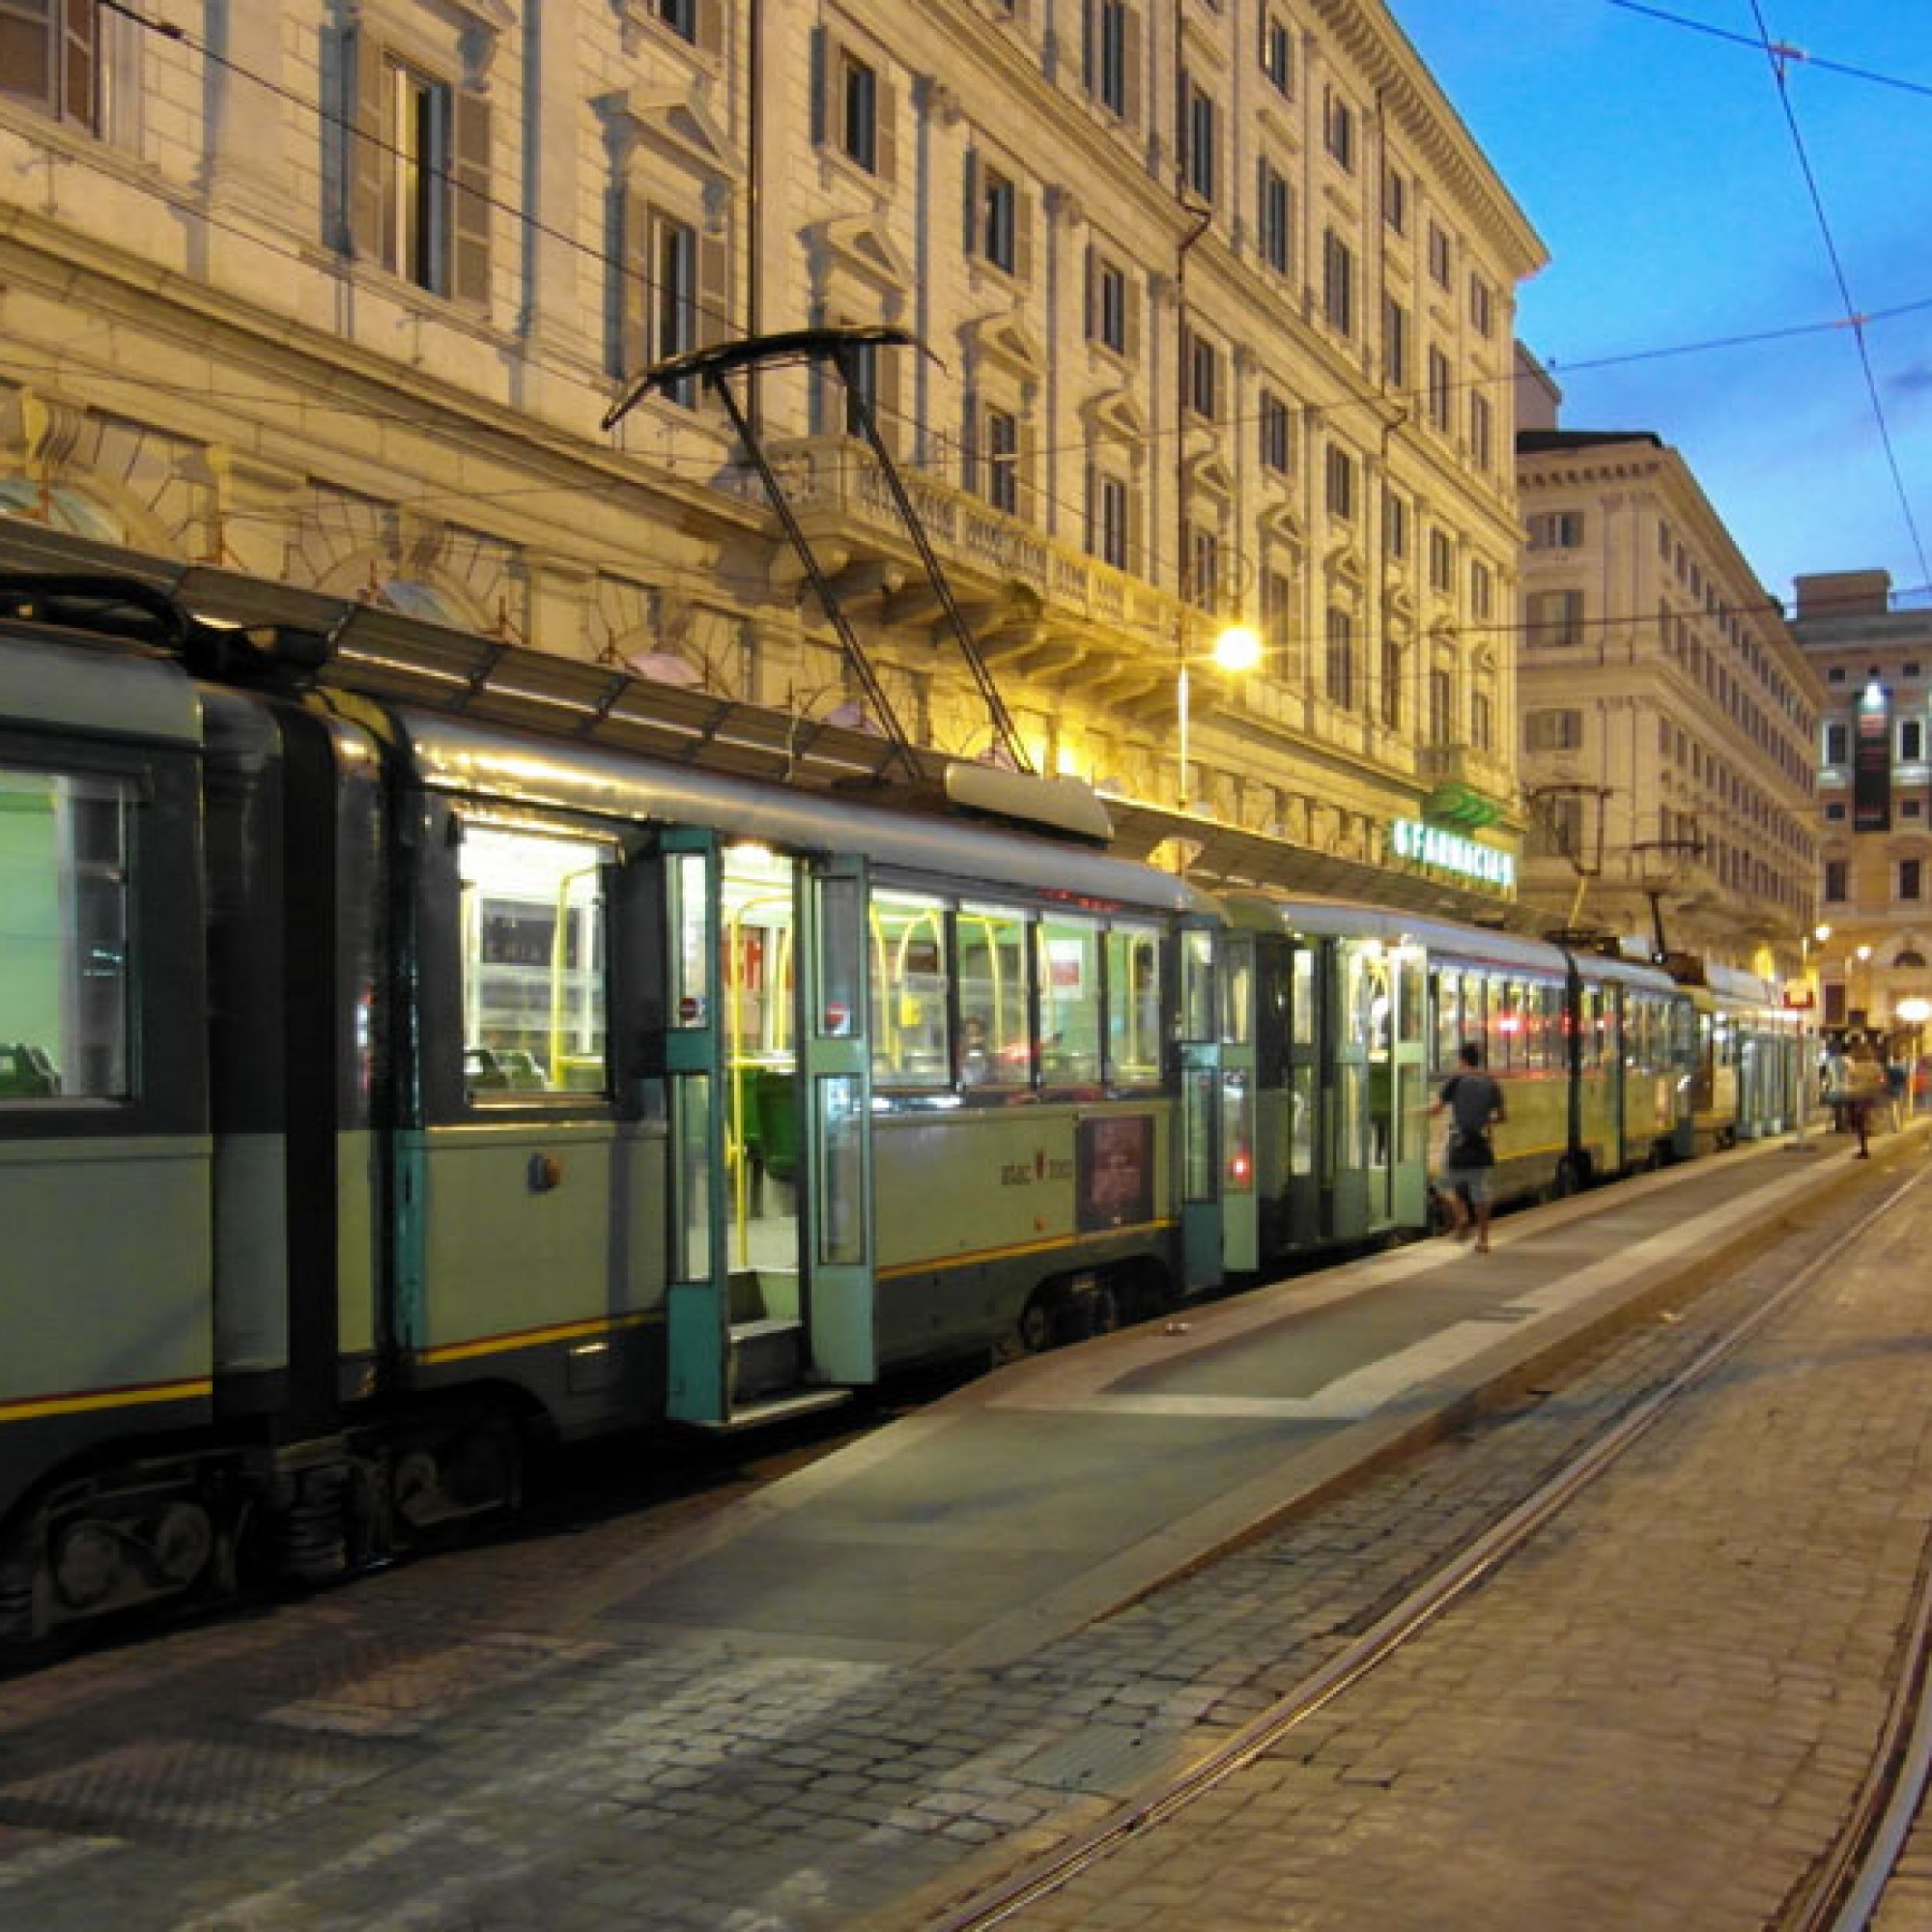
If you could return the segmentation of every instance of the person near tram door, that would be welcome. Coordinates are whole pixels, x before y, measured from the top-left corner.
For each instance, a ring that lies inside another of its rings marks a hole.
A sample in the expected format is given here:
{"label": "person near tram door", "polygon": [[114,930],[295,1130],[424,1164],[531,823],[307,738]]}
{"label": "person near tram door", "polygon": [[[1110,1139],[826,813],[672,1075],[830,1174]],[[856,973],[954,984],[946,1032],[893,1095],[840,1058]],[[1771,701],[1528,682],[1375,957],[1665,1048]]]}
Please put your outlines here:
{"label": "person near tram door", "polygon": [[1492,1205],[1492,1175],[1495,1158],[1490,1136],[1491,1125],[1507,1118],[1503,1093],[1498,1082],[1482,1068],[1481,1054],[1475,1043],[1465,1042],[1459,1050],[1459,1070],[1444,1082],[1431,1114],[1448,1114],[1448,1131],[1444,1147],[1440,1189],[1451,1218],[1454,1239],[1464,1240],[1474,1234],[1476,1252],[1489,1252]]}
{"label": "person near tram door", "polygon": [[1846,1081],[1844,1092],[1848,1124],[1858,1137],[1857,1158],[1869,1158],[1868,1142],[1873,1109],[1887,1101],[1888,1090],[1885,1067],[1868,1039],[1861,1039],[1853,1045],[1847,1057]]}

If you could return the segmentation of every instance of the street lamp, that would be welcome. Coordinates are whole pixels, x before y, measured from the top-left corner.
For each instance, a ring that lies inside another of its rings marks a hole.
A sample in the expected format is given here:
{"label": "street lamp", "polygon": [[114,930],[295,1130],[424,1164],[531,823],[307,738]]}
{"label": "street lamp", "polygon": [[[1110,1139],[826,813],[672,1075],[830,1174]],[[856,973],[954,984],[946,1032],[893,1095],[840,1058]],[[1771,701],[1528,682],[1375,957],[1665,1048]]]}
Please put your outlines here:
{"label": "street lamp", "polygon": [[[1258,634],[1248,625],[1236,623],[1225,628],[1217,636],[1208,659],[1217,669],[1237,673],[1253,669],[1261,661],[1264,646]],[[1178,671],[1177,697],[1179,752],[1179,808],[1183,812],[1190,810],[1190,689],[1188,661],[1183,651]]]}

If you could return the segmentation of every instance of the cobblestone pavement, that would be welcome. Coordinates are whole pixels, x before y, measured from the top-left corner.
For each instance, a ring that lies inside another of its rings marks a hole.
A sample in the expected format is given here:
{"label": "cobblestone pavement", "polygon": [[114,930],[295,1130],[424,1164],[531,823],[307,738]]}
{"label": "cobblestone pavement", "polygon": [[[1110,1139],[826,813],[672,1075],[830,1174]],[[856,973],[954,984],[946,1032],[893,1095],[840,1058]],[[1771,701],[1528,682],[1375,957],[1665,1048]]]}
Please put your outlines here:
{"label": "cobblestone pavement", "polygon": [[[1926,1398],[1932,1303],[1921,1262],[1932,1234],[1932,1187],[1917,1188],[1909,1206],[1528,1547],[1403,1652],[1212,1794],[1179,1830],[1149,1835],[1013,1922],[1024,1928],[1755,1928],[1773,1924],[1837,1826],[1869,1761],[1932,1522],[1932,1405]],[[1928,1924],[1902,1893],[1900,1926]]]}
{"label": "cobblestone pavement", "polygon": [[[648,1515],[422,1562],[301,1604],[84,1658],[0,1690],[0,1925],[147,1932],[414,1928],[760,1932],[914,1925],[935,1902],[1096,1820],[1147,1780],[1210,1747],[1366,1626],[1420,1568],[1465,1541],[1825,1236],[1807,1218],[1775,1256],[1603,1350],[1561,1387],[1350,1491],[1275,1535],[1015,1665],[939,1672],[788,1641],[728,1642],[628,1620],[623,1580],[644,1569],[663,1521]],[[1932,1417],[1921,1398],[1927,1327],[1910,1261],[1932,1237],[1932,1205],[1917,1202],[1881,1269],[1861,1268],[1817,1293],[1592,1503],[1445,1620],[1420,1647],[1199,1812],[1178,1842],[1104,1867],[1092,1891],[1043,1906],[1037,1925],[1755,1925],[1855,1777],[1902,1595],[1918,1556]]]}

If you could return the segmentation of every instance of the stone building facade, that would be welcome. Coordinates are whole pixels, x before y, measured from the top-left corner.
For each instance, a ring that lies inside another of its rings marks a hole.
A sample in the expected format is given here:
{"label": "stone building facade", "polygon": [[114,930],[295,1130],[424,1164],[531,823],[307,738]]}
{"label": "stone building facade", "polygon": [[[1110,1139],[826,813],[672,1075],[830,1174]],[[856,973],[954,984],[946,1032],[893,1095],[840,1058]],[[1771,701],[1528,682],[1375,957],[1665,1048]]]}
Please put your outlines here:
{"label": "stone building facade", "polygon": [[1517,466],[1526,526],[1520,659],[1521,774],[1531,823],[1521,886],[1554,922],[1644,938],[1651,950],[1688,952],[1758,974],[1782,988],[1804,980],[1817,910],[1816,731],[1825,690],[1775,601],[1756,580],[1681,456],[1652,433],[1543,428],[1519,433]]}
{"label": "stone building facade", "polygon": [[1893,609],[1889,575],[1880,569],[1811,574],[1798,579],[1794,634],[1822,679],[1826,695],[1820,740],[1821,887],[1816,949],[1826,1025],[1880,1028],[1923,1040],[1932,1012],[1932,609]]}
{"label": "stone building facade", "polygon": [[[1520,531],[1511,458],[1513,295],[1542,245],[1379,0],[311,0],[172,9],[181,31],[86,0],[8,13],[0,91],[0,509],[167,555],[199,558],[691,683],[752,705],[854,718],[867,691],[809,589],[716,397],[689,384],[602,422],[648,366],[688,350],[804,327],[891,326],[924,348],[869,347],[852,362],[1032,764],[1299,850],[1413,873],[1394,828],[1433,816],[1508,851],[1518,840],[1512,629]],[[914,742],[970,759],[997,747],[985,706],[830,368],[805,360],[734,381],[895,718]],[[1260,669],[1192,677],[1192,772],[1177,758],[1179,670],[1236,617],[1264,634]]]}

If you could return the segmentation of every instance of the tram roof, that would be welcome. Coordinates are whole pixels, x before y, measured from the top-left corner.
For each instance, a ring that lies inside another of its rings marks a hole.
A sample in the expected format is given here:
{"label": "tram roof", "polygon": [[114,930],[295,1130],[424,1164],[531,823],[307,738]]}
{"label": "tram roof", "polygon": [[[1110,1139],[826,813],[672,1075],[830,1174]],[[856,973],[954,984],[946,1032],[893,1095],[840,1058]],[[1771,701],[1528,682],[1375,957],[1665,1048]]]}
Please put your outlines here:
{"label": "tram roof", "polygon": [[793,851],[862,854],[877,865],[965,883],[1017,887],[1067,899],[1219,919],[1217,901],[1179,877],[1080,846],[931,812],[893,810],[864,800],[791,788],[685,765],[668,765],[598,746],[555,742],[538,735],[475,724],[460,718],[405,709],[394,712],[423,780],[434,787],[642,824],[701,826],[731,838]]}
{"label": "tram roof", "polygon": [[1372,938],[1387,944],[1420,945],[1433,954],[1461,957],[1487,965],[1562,975],[1573,957],[1586,977],[1674,991],[1674,983],[1662,969],[1643,963],[1586,953],[1573,953],[1557,944],[1488,927],[1466,925],[1396,908],[1308,896],[1246,893],[1224,895],[1222,907],[1231,924],[1246,929]]}
{"label": "tram roof", "polygon": [[193,686],[175,663],[137,652],[119,640],[100,639],[99,648],[75,648],[92,640],[62,632],[57,650],[48,648],[48,634],[38,626],[25,624],[0,631],[0,710],[11,719],[54,728],[197,747],[203,742],[200,707]]}

